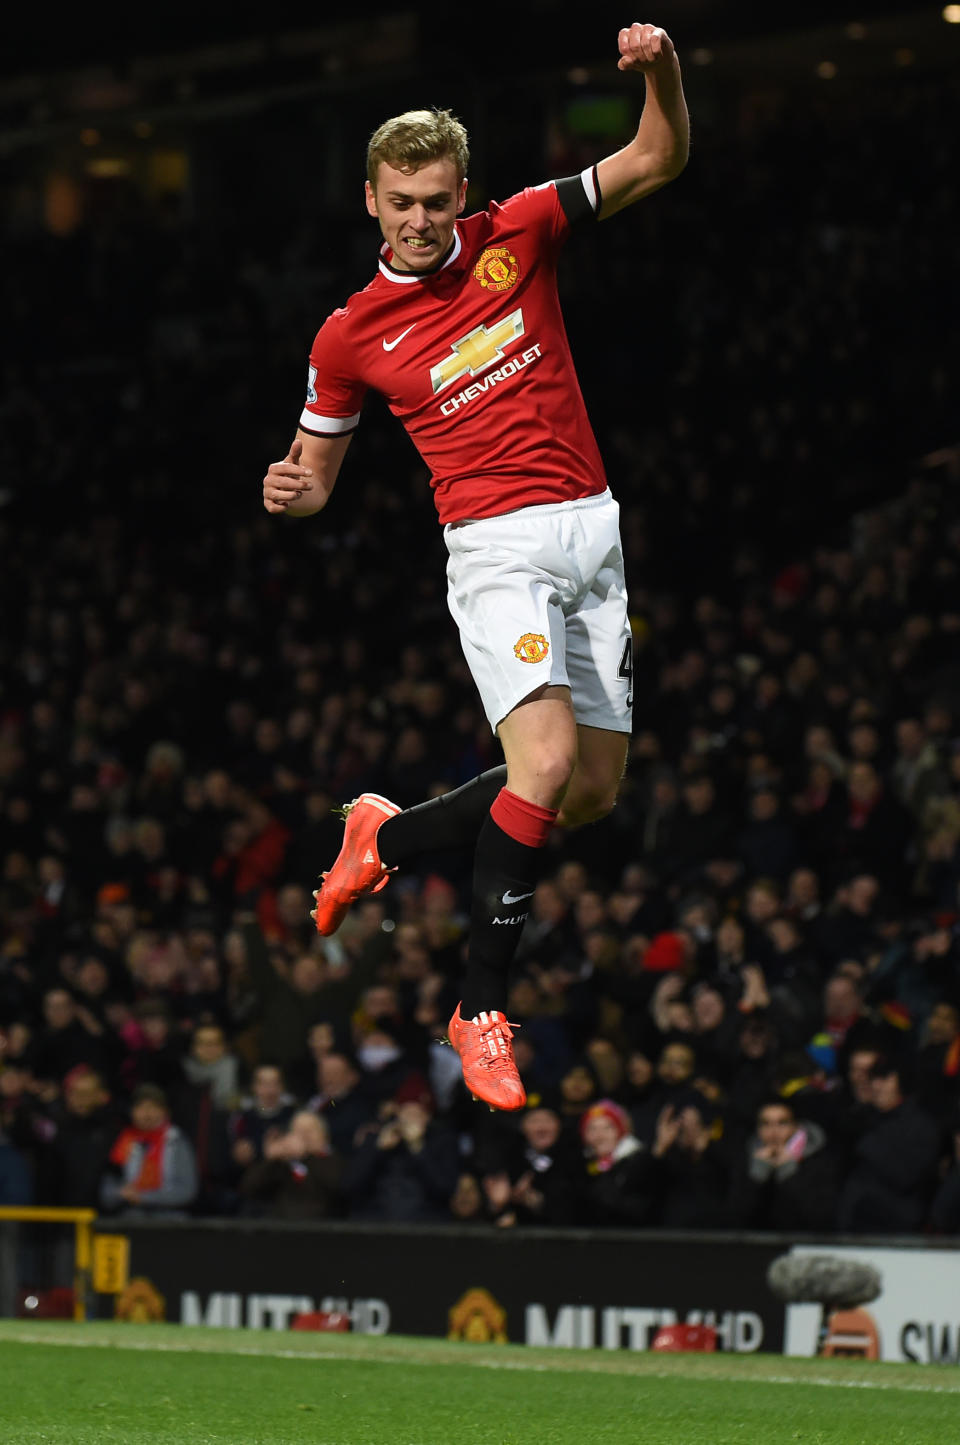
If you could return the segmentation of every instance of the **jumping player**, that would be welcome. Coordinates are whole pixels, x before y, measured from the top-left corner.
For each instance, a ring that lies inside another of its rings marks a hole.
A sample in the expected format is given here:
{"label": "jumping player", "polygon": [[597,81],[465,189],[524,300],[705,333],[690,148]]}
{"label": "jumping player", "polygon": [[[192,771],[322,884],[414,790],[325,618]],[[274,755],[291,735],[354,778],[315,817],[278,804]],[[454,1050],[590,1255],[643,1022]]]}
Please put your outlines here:
{"label": "jumping player", "polygon": [[488,718],[503,747],[505,763],[447,795],[402,812],[387,799],[367,792],[347,806],[343,847],[317,892],[316,925],[322,935],[333,933],[356,898],[382,888],[395,866],[420,851],[476,844],[470,936],[462,999],[448,1026],[469,1090],[492,1106],[515,1110],[525,1103],[505,1013],[508,970],[538,877],[538,862],[552,827],[585,825],[612,810],[625,765],[631,722],[632,655],[618,516],[578,386],[555,287],[558,255],[571,227],[604,219],[663,186],[682,171],[688,154],[688,119],[677,58],[667,33],[651,24],[634,24],[619,32],[619,69],[645,75],[645,103],[637,134],[626,147],[578,175],[534,187],[464,219],[468,156],[466,131],[448,111],[413,111],[389,120],[374,133],[367,150],[366,208],[383,233],[377,276],[325,321],[312,346],[306,403],[289,456],[269,467],[262,486],[266,511],[304,517],[320,511],[331,494],[369,387],[382,393],[428,465],[448,553],[448,602]]}

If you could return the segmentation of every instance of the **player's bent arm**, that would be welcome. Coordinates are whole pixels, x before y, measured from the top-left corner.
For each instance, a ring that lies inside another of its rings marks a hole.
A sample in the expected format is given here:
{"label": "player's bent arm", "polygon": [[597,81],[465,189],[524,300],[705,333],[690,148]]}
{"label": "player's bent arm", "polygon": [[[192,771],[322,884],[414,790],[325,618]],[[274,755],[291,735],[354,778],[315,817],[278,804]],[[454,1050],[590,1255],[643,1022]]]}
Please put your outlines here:
{"label": "player's bent arm", "polygon": [[333,436],[316,436],[298,429],[297,439],[301,444],[301,463],[314,474],[309,479],[311,485],[309,491],[305,491],[303,499],[287,509],[295,516],[307,516],[321,510],[329,500],[353,434]]}
{"label": "player's bent arm", "polygon": [[[636,136],[624,149],[598,162],[597,171],[602,202],[599,218],[604,219],[658,189],[680,174],[687,162],[689,151],[689,121],[678,60],[666,33],[651,26],[632,26],[630,32],[620,32],[621,70],[639,70],[645,76],[646,94],[643,112]],[[637,38],[631,32],[646,32]]]}
{"label": "player's bent arm", "polygon": [[263,496],[265,509],[274,514],[282,513],[299,518],[312,515],[323,509],[330,497],[352,434],[326,437],[313,435],[299,430],[286,459],[269,467],[263,483]]}

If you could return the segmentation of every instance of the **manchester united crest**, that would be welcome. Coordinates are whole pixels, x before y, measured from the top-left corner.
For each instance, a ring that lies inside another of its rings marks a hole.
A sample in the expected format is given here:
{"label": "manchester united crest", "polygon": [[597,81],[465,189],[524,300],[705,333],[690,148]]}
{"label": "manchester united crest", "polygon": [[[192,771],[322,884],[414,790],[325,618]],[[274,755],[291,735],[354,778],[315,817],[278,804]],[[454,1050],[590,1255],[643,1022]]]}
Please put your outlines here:
{"label": "manchester united crest", "polygon": [[493,292],[506,291],[515,285],[519,277],[519,265],[516,258],[507,246],[486,248],[481,255],[473,271],[473,276],[483,288]]}
{"label": "manchester united crest", "polygon": [[493,1343],[507,1343],[507,1312],[485,1288],[472,1288],[467,1291],[449,1311],[448,1339]]}
{"label": "manchester united crest", "polygon": [[166,1318],[166,1300],[146,1277],[135,1277],[117,1297],[115,1303],[115,1319],[138,1323],[162,1321]]}
{"label": "manchester united crest", "polygon": [[527,633],[518,639],[514,646],[515,656],[522,662],[535,664],[544,660],[549,652],[549,643],[543,634]]}

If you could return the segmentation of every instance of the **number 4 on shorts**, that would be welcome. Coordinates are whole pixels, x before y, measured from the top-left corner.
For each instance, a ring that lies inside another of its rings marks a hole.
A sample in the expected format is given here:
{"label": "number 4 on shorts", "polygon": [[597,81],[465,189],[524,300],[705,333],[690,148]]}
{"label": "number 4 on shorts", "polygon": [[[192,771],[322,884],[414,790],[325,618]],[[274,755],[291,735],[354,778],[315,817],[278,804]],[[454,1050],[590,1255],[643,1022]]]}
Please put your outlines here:
{"label": "number 4 on shorts", "polygon": [[633,658],[632,635],[628,635],[625,641],[623,651],[618,670],[618,676],[626,680],[628,685],[628,695],[626,701],[626,707],[631,708],[633,704]]}

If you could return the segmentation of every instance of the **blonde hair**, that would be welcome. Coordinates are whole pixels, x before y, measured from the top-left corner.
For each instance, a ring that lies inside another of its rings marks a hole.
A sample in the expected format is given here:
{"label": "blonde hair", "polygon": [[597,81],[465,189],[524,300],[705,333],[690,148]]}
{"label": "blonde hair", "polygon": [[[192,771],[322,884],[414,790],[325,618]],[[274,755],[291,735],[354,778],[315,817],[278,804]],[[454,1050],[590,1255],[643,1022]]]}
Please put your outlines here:
{"label": "blonde hair", "polygon": [[367,152],[367,178],[375,189],[380,162],[385,162],[401,172],[412,173],[427,163],[447,157],[454,161],[459,182],[467,174],[469,159],[468,139],[465,127],[448,109],[409,111],[385,121],[371,136]]}

